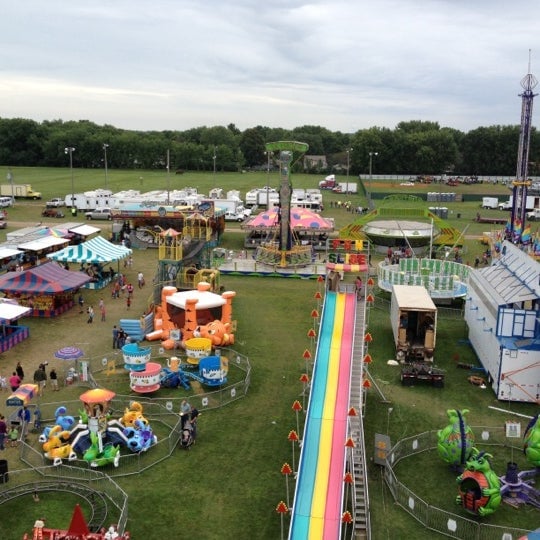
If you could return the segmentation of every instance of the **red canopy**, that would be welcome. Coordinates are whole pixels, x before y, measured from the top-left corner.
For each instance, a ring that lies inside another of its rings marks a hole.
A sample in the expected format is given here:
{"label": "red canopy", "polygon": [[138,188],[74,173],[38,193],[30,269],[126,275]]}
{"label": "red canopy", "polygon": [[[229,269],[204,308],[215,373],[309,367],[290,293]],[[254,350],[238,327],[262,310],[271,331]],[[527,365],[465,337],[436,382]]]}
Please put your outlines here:
{"label": "red canopy", "polygon": [[[307,209],[296,207],[292,207],[290,211],[290,227],[295,230],[309,230],[334,231],[334,226],[333,221],[324,218],[317,213]],[[244,226],[245,229],[262,229],[275,228],[279,227],[279,217],[280,207],[274,207],[251,218]]]}
{"label": "red canopy", "polygon": [[51,262],[27,270],[22,272],[10,272],[0,277],[0,291],[14,293],[55,294],[75,290],[91,280],[90,276],[80,272],[70,271],[64,269],[57,264]]}

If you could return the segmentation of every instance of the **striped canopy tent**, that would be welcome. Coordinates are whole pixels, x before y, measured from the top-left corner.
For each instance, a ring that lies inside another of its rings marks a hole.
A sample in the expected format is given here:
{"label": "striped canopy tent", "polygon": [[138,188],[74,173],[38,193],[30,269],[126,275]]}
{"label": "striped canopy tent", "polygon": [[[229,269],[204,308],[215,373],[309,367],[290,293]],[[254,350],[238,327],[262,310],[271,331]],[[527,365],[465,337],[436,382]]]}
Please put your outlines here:
{"label": "striped canopy tent", "polygon": [[78,289],[83,285],[90,281],[90,277],[84,273],[69,271],[53,263],[46,263],[46,264],[31,268],[22,272],[9,272],[0,277],[0,292],[48,295],[63,293]]}
{"label": "striped canopy tent", "polygon": [[98,236],[86,242],[76,245],[67,247],[57,252],[47,255],[47,257],[55,261],[62,262],[70,262],[104,264],[118,261],[127,257],[132,254],[132,250],[123,246],[113,244],[102,237]]}

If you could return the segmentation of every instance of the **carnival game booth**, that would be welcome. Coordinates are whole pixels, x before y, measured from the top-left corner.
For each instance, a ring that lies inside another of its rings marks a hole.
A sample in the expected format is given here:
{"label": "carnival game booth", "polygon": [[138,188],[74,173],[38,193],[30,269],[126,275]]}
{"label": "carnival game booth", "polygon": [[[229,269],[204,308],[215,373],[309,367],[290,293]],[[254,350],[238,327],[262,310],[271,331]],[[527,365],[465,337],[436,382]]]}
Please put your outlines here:
{"label": "carnival game booth", "polygon": [[89,281],[90,277],[79,272],[69,271],[54,263],[48,263],[20,272],[9,272],[0,277],[0,290],[10,299],[17,301],[20,305],[31,309],[30,315],[36,317],[55,317],[72,308],[74,304],[74,294],[78,289]]}
{"label": "carnival game booth", "polygon": [[88,237],[101,232],[100,228],[91,225],[85,224],[79,225],[69,228],[69,233],[73,234],[73,239],[71,243],[75,245],[79,244],[88,240]]}
{"label": "carnival game booth", "polygon": [[24,252],[18,249],[4,246],[0,246],[0,271],[10,271],[15,270],[21,256],[24,255]]}
{"label": "carnival game booth", "polygon": [[31,314],[31,308],[19,305],[14,301],[6,299],[0,299],[0,354],[12,348],[19,343],[25,340],[29,337],[29,327],[17,324],[18,319]]}
{"label": "carnival game booth", "polygon": [[[45,236],[43,237],[20,243],[17,246],[18,249],[24,251],[25,257],[29,264],[33,266],[47,261],[47,256],[50,254],[62,249],[69,244],[70,240],[69,238],[62,238],[54,236]],[[45,229],[47,232],[49,229]]]}
{"label": "carnival game booth", "polygon": [[108,285],[112,280],[114,276],[114,269],[112,272],[104,267],[108,264],[116,262],[119,270],[119,261],[127,257],[132,254],[132,250],[123,246],[113,244],[101,236],[99,236],[77,245],[69,246],[53,254],[49,255],[49,259],[62,263],[79,263],[82,269],[87,275],[90,278],[84,287],[91,289],[101,289]]}

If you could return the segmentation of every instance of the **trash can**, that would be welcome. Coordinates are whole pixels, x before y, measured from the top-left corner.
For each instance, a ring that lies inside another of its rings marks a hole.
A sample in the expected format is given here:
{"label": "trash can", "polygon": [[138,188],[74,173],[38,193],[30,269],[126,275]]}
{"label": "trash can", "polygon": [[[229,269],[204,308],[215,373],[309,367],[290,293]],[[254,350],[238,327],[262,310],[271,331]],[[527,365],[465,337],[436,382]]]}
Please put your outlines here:
{"label": "trash can", "polygon": [[7,483],[9,479],[8,470],[8,461],[6,460],[0,460],[0,484]]}

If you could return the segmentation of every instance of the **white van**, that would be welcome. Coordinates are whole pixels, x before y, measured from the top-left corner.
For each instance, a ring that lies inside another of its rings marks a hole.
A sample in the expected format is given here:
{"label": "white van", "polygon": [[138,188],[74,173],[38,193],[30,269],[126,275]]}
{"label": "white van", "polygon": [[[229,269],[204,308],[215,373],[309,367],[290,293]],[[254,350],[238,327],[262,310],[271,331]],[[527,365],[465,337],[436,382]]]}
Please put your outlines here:
{"label": "white van", "polygon": [[11,197],[7,197],[3,196],[4,197],[0,197],[0,208],[2,208],[9,207],[13,205],[13,200]]}

